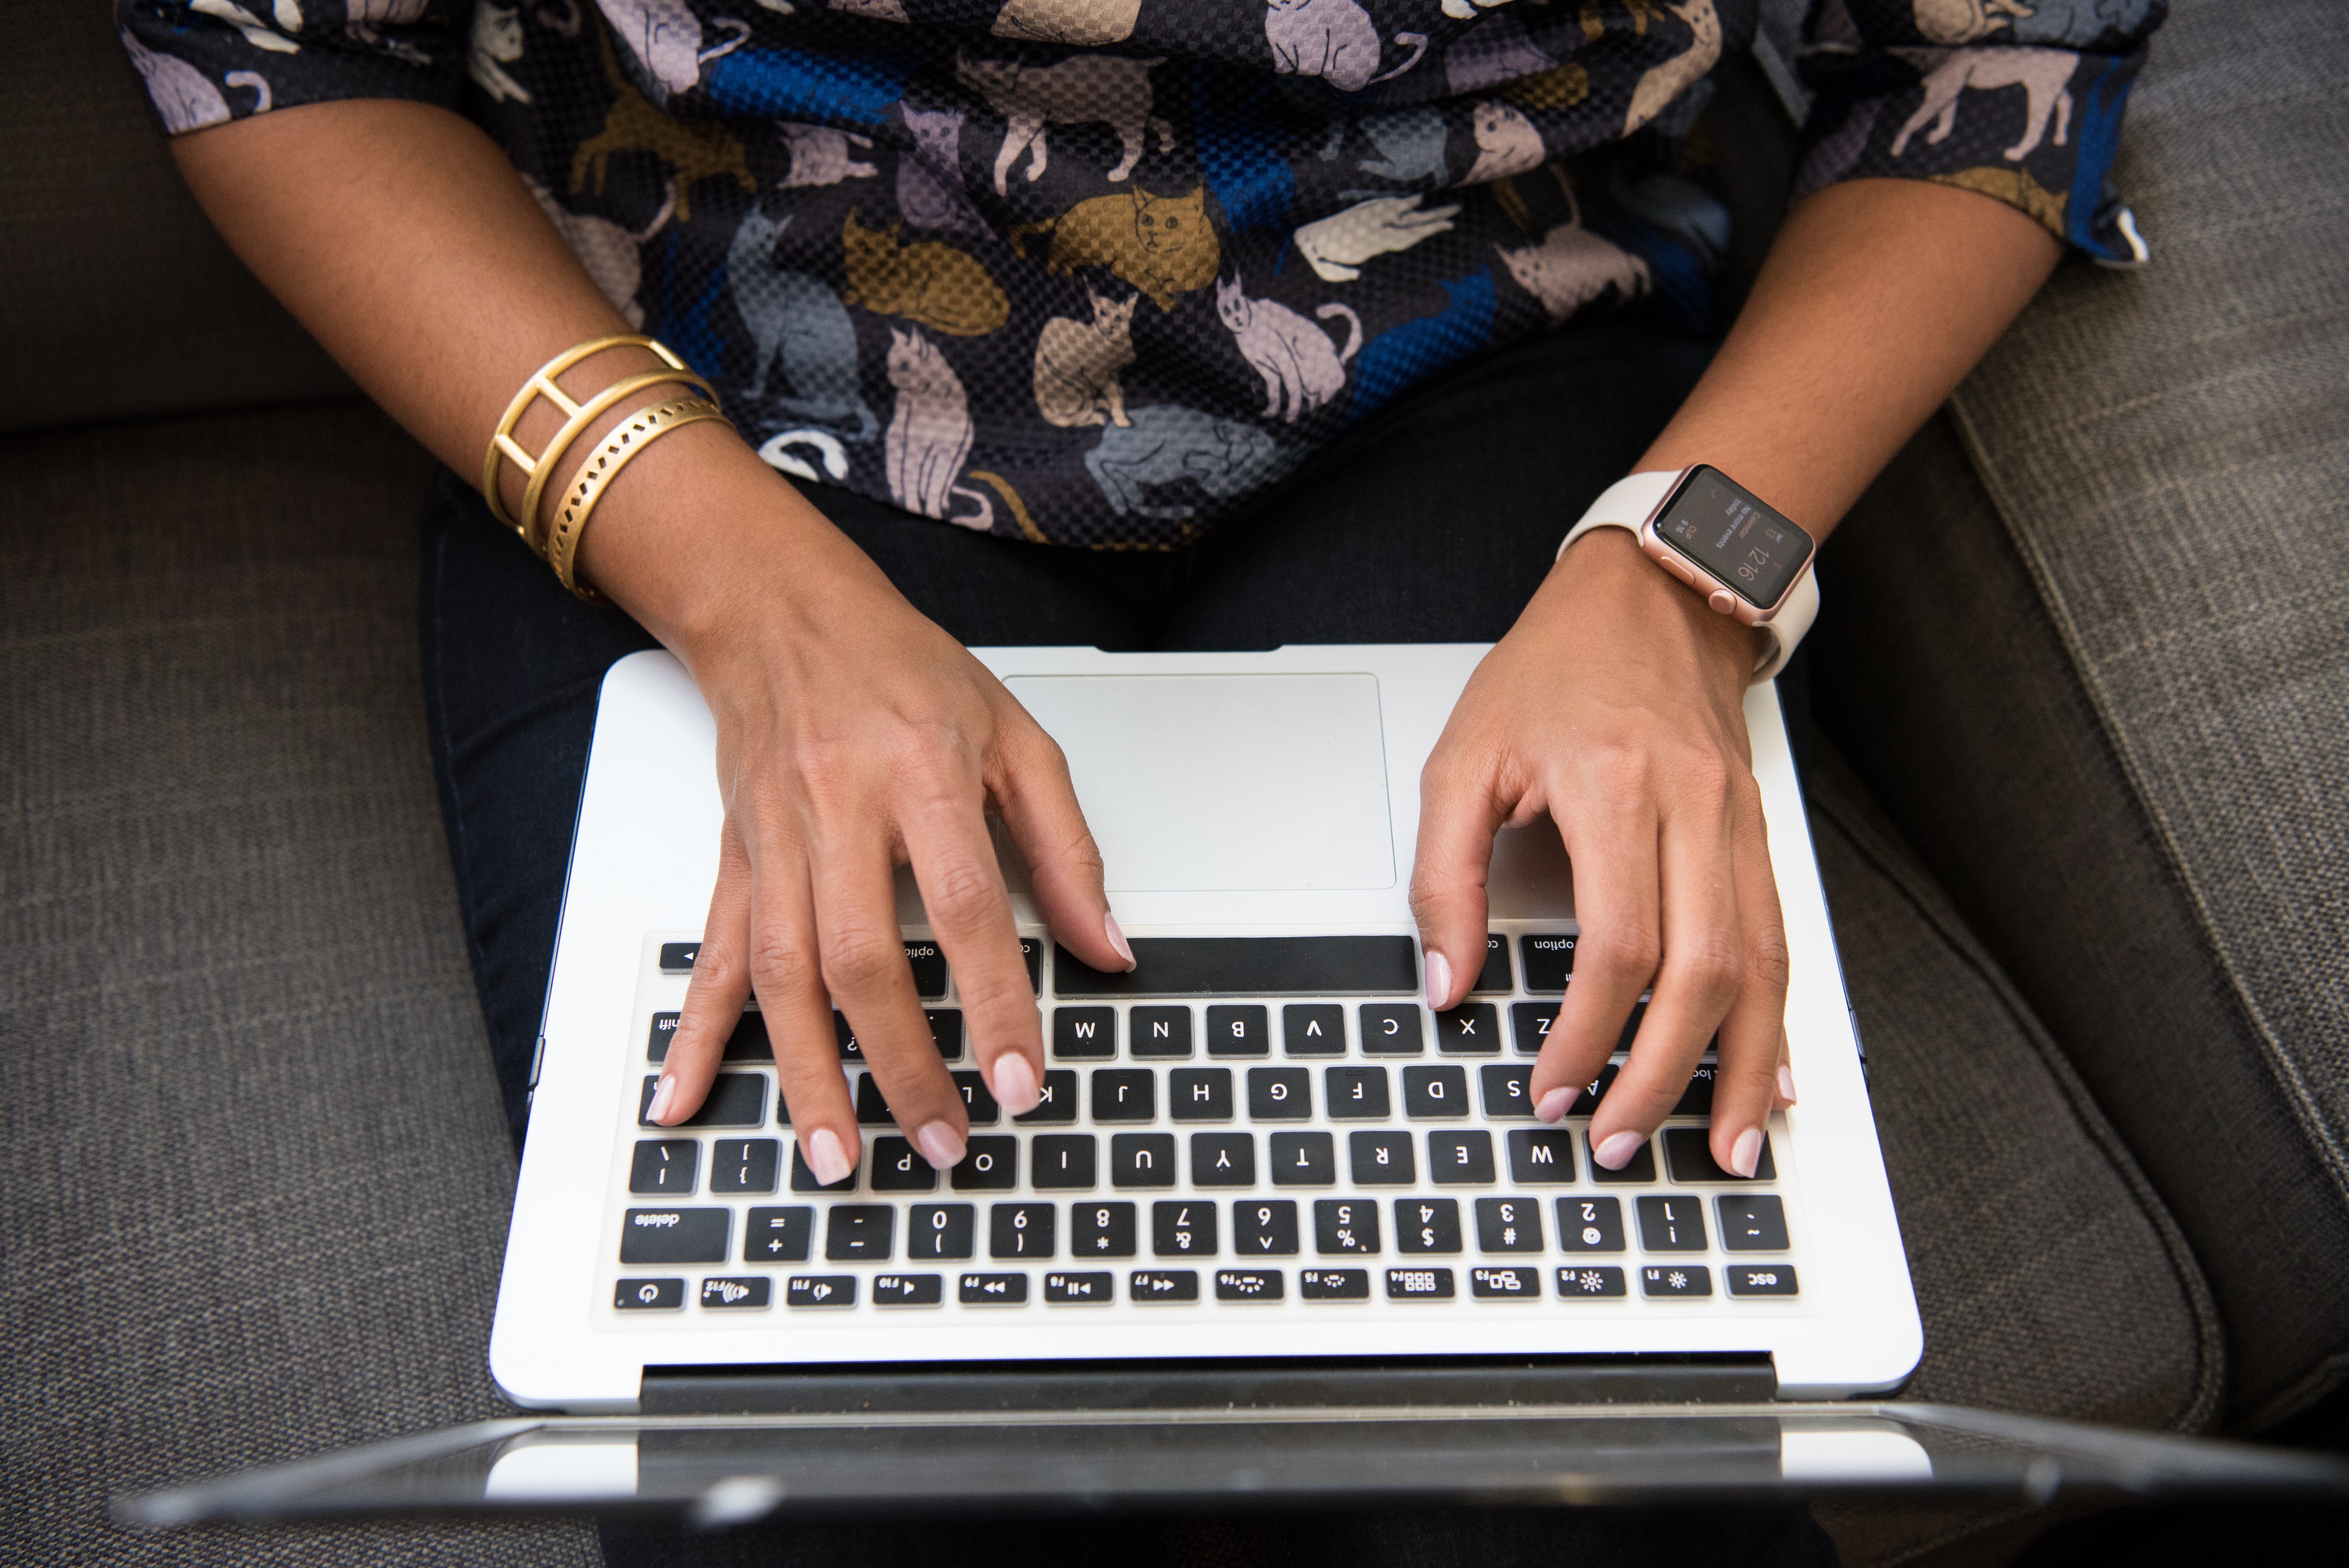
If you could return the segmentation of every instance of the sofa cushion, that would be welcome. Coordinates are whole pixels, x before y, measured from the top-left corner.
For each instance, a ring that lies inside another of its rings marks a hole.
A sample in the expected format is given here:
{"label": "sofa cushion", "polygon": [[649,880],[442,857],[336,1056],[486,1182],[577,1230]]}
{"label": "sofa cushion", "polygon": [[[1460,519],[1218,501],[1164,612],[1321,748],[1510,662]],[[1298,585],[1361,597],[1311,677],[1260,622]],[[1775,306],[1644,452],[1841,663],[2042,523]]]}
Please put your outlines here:
{"label": "sofa cushion", "polygon": [[8,1461],[0,1481],[0,1561],[595,1563],[595,1537],[585,1526],[433,1524],[194,1533],[160,1547],[104,1523],[108,1495],[499,1413],[485,1356],[514,1167],[471,988],[426,752],[414,618],[418,509],[425,457],[371,409],[335,407],[0,439],[0,755],[10,826],[0,837],[1,1197],[6,1267],[0,1270],[0,1408]]}

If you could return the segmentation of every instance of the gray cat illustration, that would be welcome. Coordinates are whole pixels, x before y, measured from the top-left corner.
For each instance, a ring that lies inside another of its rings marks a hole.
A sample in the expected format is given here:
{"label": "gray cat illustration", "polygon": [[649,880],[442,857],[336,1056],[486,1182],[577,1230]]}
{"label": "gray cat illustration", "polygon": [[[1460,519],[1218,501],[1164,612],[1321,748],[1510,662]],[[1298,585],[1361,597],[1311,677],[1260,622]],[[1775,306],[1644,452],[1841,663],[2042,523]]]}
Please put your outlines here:
{"label": "gray cat illustration", "polygon": [[1278,476],[1288,467],[1288,456],[1264,432],[1242,422],[1218,418],[1195,409],[1174,405],[1154,405],[1129,409],[1130,425],[1105,427],[1101,441],[1085,457],[1085,464],[1115,514],[1177,521],[1191,517],[1195,510],[1189,505],[1151,505],[1144,488],[1193,480],[1209,496],[1219,500],[1240,496]]}
{"label": "gray cat illustration", "polygon": [[1400,111],[1366,116],[1360,122],[1361,129],[1381,155],[1378,159],[1361,160],[1357,166],[1362,172],[1406,185],[1428,184],[1438,189],[1446,182],[1448,127],[1439,109],[1423,107]]}
{"label": "gray cat illustration", "polygon": [[959,141],[967,110],[959,107],[942,109],[917,109],[909,103],[900,103],[900,112],[916,144],[912,151],[899,151],[896,161],[896,196],[899,211],[916,228],[985,235],[989,232],[968,196],[960,175]]}
{"label": "gray cat illustration", "polygon": [[792,394],[772,398],[773,407],[796,419],[829,424],[854,421],[856,441],[870,440],[879,423],[860,393],[858,347],[848,311],[831,290],[811,276],[774,266],[771,251],[792,219],[771,219],[754,206],[744,217],[729,248],[728,271],[737,311],[754,341],[754,376],[746,395],[753,403],[767,398],[768,373],[778,362]]}

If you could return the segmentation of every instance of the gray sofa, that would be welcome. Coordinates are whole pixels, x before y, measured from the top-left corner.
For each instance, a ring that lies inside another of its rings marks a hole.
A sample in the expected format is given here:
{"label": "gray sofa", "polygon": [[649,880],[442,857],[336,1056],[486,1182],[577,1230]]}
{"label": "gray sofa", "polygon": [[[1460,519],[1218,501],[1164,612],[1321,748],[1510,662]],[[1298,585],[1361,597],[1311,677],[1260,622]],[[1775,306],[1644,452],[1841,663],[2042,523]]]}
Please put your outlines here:
{"label": "gray sofa", "polygon": [[[2349,829],[2337,799],[2349,775],[2349,118],[2333,89],[2349,56],[2327,0],[2181,0],[2136,100],[2122,169],[2157,258],[2131,275],[2072,265],[1877,488],[1821,562],[1828,610],[1811,648],[1819,735],[1812,810],[1928,1332],[1912,1397],[2172,1430],[2251,1432],[2329,1418],[2349,1365]],[[108,1494],[497,1412],[484,1355],[512,1167],[471,989],[426,756],[413,621],[423,453],[364,402],[228,256],[179,184],[98,5],[0,10],[0,124],[12,133],[0,227],[0,672],[8,826],[0,835],[0,1560],[593,1563],[586,1526],[404,1524],[136,1538],[103,1522]],[[1826,1511],[1849,1562],[1999,1562],[2045,1522],[1996,1510]]]}

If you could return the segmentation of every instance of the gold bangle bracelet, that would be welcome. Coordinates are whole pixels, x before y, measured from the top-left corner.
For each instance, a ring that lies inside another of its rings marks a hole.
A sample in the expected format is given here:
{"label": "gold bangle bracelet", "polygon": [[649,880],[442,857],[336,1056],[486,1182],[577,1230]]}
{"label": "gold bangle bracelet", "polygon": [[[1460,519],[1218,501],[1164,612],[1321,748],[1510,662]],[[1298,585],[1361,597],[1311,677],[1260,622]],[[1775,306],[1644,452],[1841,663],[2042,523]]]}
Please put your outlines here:
{"label": "gold bangle bracelet", "polygon": [[538,522],[541,500],[548,484],[554,480],[571,446],[593,423],[621,402],[651,387],[675,383],[695,387],[701,400],[716,406],[718,397],[706,381],[693,371],[664,368],[622,378],[580,405],[539,456],[525,491],[518,531],[543,559],[546,558],[545,540]]}
{"label": "gold bangle bracelet", "polygon": [[529,377],[506,407],[486,449],[481,489],[492,515],[505,526],[525,531],[506,511],[500,497],[498,481],[501,456],[512,459],[526,476],[533,473],[539,462],[512,439],[512,432],[536,397],[546,397],[570,417],[576,414],[579,407],[556,386],[554,377],[593,356],[619,347],[643,347],[673,369],[687,369],[682,360],[665,346],[643,335],[622,334],[595,338],[575,346],[554,356]]}
{"label": "gold bangle bracelet", "polygon": [[600,449],[579,467],[548,533],[546,557],[564,588],[586,602],[600,602],[602,596],[577,580],[574,565],[577,550],[589,519],[608,486],[629,462],[661,437],[690,424],[706,421],[730,423],[713,402],[693,397],[673,399],[631,414],[612,430]]}

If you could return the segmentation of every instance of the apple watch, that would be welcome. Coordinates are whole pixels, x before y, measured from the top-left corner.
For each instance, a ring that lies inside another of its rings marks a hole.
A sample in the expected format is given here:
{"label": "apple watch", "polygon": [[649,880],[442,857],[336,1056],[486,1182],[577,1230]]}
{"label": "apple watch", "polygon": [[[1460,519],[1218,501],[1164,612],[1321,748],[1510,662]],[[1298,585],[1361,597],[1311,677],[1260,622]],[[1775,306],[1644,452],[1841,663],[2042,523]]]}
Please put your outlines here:
{"label": "apple watch", "polygon": [[1764,632],[1769,642],[1753,672],[1754,682],[1774,678],[1783,668],[1816,615],[1819,597],[1812,565],[1816,543],[1806,531],[1711,465],[1698,464],[1681,470],[1640,472],[1617,481],[1598,498],[1560,543],[1558,556],[1593,528],[1619,527],[1634,533],[1643,552],[1704,598],[1713,609]]}

